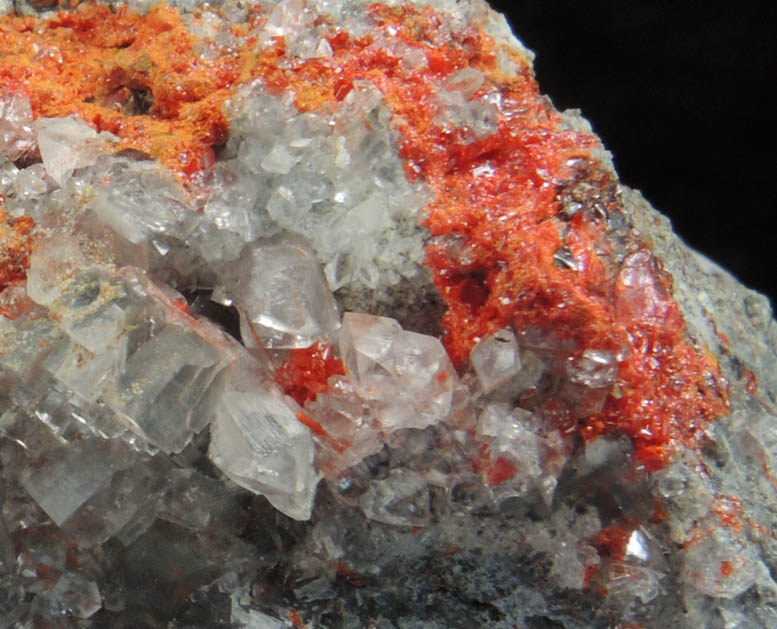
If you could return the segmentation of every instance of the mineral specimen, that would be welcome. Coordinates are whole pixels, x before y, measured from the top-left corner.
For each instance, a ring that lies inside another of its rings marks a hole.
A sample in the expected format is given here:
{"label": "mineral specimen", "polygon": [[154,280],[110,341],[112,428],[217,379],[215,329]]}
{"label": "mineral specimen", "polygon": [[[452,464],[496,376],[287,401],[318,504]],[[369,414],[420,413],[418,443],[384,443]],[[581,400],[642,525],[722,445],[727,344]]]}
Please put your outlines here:
{"label": "mineral specimen", "polygon": [[557,112],[537,89],[530,54],[481,0],[367,3],[362,0],[225,0],[220,3],[54,5],[18,0],[0,21],[0,626],[221,627],[746,627],[777,626],[777,486],[776,329],[768,302],[686,247],[639,194],[619,184],[607,152],[576,111]]}

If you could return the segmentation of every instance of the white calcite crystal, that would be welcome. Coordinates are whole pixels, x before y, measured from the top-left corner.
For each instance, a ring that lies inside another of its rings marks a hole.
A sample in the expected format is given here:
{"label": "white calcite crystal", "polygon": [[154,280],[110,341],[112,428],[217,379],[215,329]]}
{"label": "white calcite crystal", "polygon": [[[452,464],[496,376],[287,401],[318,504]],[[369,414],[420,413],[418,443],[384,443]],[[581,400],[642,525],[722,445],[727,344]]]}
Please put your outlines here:
{"label": "white calcite crystal", "polygon": [[291,517],[304,520],[310,517],[318,476],[313,464],[313,443],[310,433],[298,420],[294,404],[285,399],[279,391],[262,384],[258,375],[231,369],[222,377],[217,395],[210,446],[208,454],[213,463],[238,484],[267,497],[274,506]]}
{"label": "white calcite crystal", "polygon": [[504,329],[479,341],[472,351],[470,359],[484,393],[489,393],[506,383],[520,371],[521,367],[519,350],[517,340],[511,329]]}
{"label": "white calcite crystal", "polygon": [[70,175],[74,169],[90,166],[96,163],[98,155],[106,150],[103,145],[109,142],[118,142],[118,137],[104,131],[99,134],[85,122],[73,116],[63,118],[40,118],[35,123],[37,143],[46,172],[57,184],[62,185],[66,177]]}
{"label": "white calcite crystal", "polygon": [[451,412],[455,371],[440,341],[429,336],[403,330],[395,320],[357,313],[345,313],[340,337],[340,348],[346,368],[355,382],[357,392],[361,398],[373,404],[380,427],[389,432],[402,428],[422,428],[443,420]]}
{"label": "white calcite crystal", "polygon": [[339,325],[339,319],[335,303],[314,253],[304,241],[279,237],[267,242],[262,242],[249,249],[240,265],[225,278],[226,282],[220,293],[225,295],[224,301],[236,306],[241,316],[241,334],[248,347],[265,346],[279,348],[308,347],[317,341],[328,338]]}
{"label": "white calcite crystal", "polygon": [[[503,19],[480,0],[369,3],[359,0],[173,2],[171,7],[135,0],[128,7],[0,1],[0,143],[0,627],[497,627],[777,627],[777,546],[776,329],[768,303],[686,248],[638,194],[618,184],[609,155],[576,112],[556,113],[534,84],[530,58]],[[28,18],[3,17],[12,8]]]}
{"label": "white calcite crystal", "polygon": [[[228,146],[235,156],[224,164],[240,178],[244,176],[259,184],[248,200],[255,207],[265,233],[283,229],[307,238],[322,263],[330,290],[345,289],[357,290],[383,288],[420,273],[424,239],[416,227],[416,215],[429,198],[423,187],[409,183],[394,149],[389,126],[390,115],[375,85],[357,80],[340,107],[333,112],[298,112],[290,95],[280,98],[268,92],[261,83],[243,89],[233,103],[235,117]],[[230,206],[227,211],[231,221],[240,216],[240,211]],[[217,238],[213,235],[203,235],[203,239]]]}

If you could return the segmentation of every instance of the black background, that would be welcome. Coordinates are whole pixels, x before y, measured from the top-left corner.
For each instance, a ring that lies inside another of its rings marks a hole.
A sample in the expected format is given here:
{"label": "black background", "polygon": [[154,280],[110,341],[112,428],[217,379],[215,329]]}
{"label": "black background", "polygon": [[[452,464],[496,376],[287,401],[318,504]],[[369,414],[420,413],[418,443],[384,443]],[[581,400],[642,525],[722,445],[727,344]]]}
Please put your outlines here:
{"label": "black background", "polygon": [[729,3],[697,2],[560,1],[528,0],[490,4],[506,14],[520,40],[537,54],[534,67],[542,91],[550,96],[557,109],[580,108],[613,155],[622,182],[641,191],[655,207],[671,218],[677,232],[692,246],[730,270],[747,285],[765,293],[777,304],[777,230],[772,226],[777,182],[777,101],[769,92],[776,81],[774,40],[777,35],[774,1]]}

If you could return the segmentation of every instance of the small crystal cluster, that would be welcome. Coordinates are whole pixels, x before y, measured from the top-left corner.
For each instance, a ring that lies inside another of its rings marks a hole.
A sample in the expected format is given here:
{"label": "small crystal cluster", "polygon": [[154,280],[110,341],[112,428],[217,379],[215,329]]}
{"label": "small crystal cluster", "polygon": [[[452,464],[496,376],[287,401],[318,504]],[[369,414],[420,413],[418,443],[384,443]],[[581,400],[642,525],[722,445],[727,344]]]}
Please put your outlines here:
{"label": "small crystal cluster", "polygon": [[[556,113],[536,89],[528,55],[500,17],[479,1],[369,4],[359,1],[228,2],[219,7],[90,5],[45,15],[23,1],[0,24],[0,124],[0,626],[285,627],[611,626],[615,624],[746,627],[777,623],[773,532],[777,524],[772,390],[774,326],[767,307],[737,286],[726,293],[746,301],[747,319],[693,287],[730,281],[673,242],[637,195],[618,185],[607,154],[575,112]],[[755,475],[759,499],[745,497]],[[635,226],[655,237],[655,251]]]}

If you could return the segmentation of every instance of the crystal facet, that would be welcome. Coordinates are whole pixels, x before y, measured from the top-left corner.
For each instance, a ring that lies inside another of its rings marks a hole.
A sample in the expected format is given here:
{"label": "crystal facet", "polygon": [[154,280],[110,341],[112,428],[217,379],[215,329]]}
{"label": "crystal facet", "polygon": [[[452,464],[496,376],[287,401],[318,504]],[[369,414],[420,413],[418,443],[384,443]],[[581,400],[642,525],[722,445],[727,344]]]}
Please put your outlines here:
{"label": "crystal facet", "polygon": [[534,82],[531,59],[503,19],[479,0],[373,3],[356,0],[226,0],[216,8],[200,1],[53,4],[46,0],[0,2],[0,627],[422,627],[777,626],[774,530],[777,464],[775,327],[769,303],[681,244],[661,216],[617,180],[610,156],[577,111],[556,112]]}

